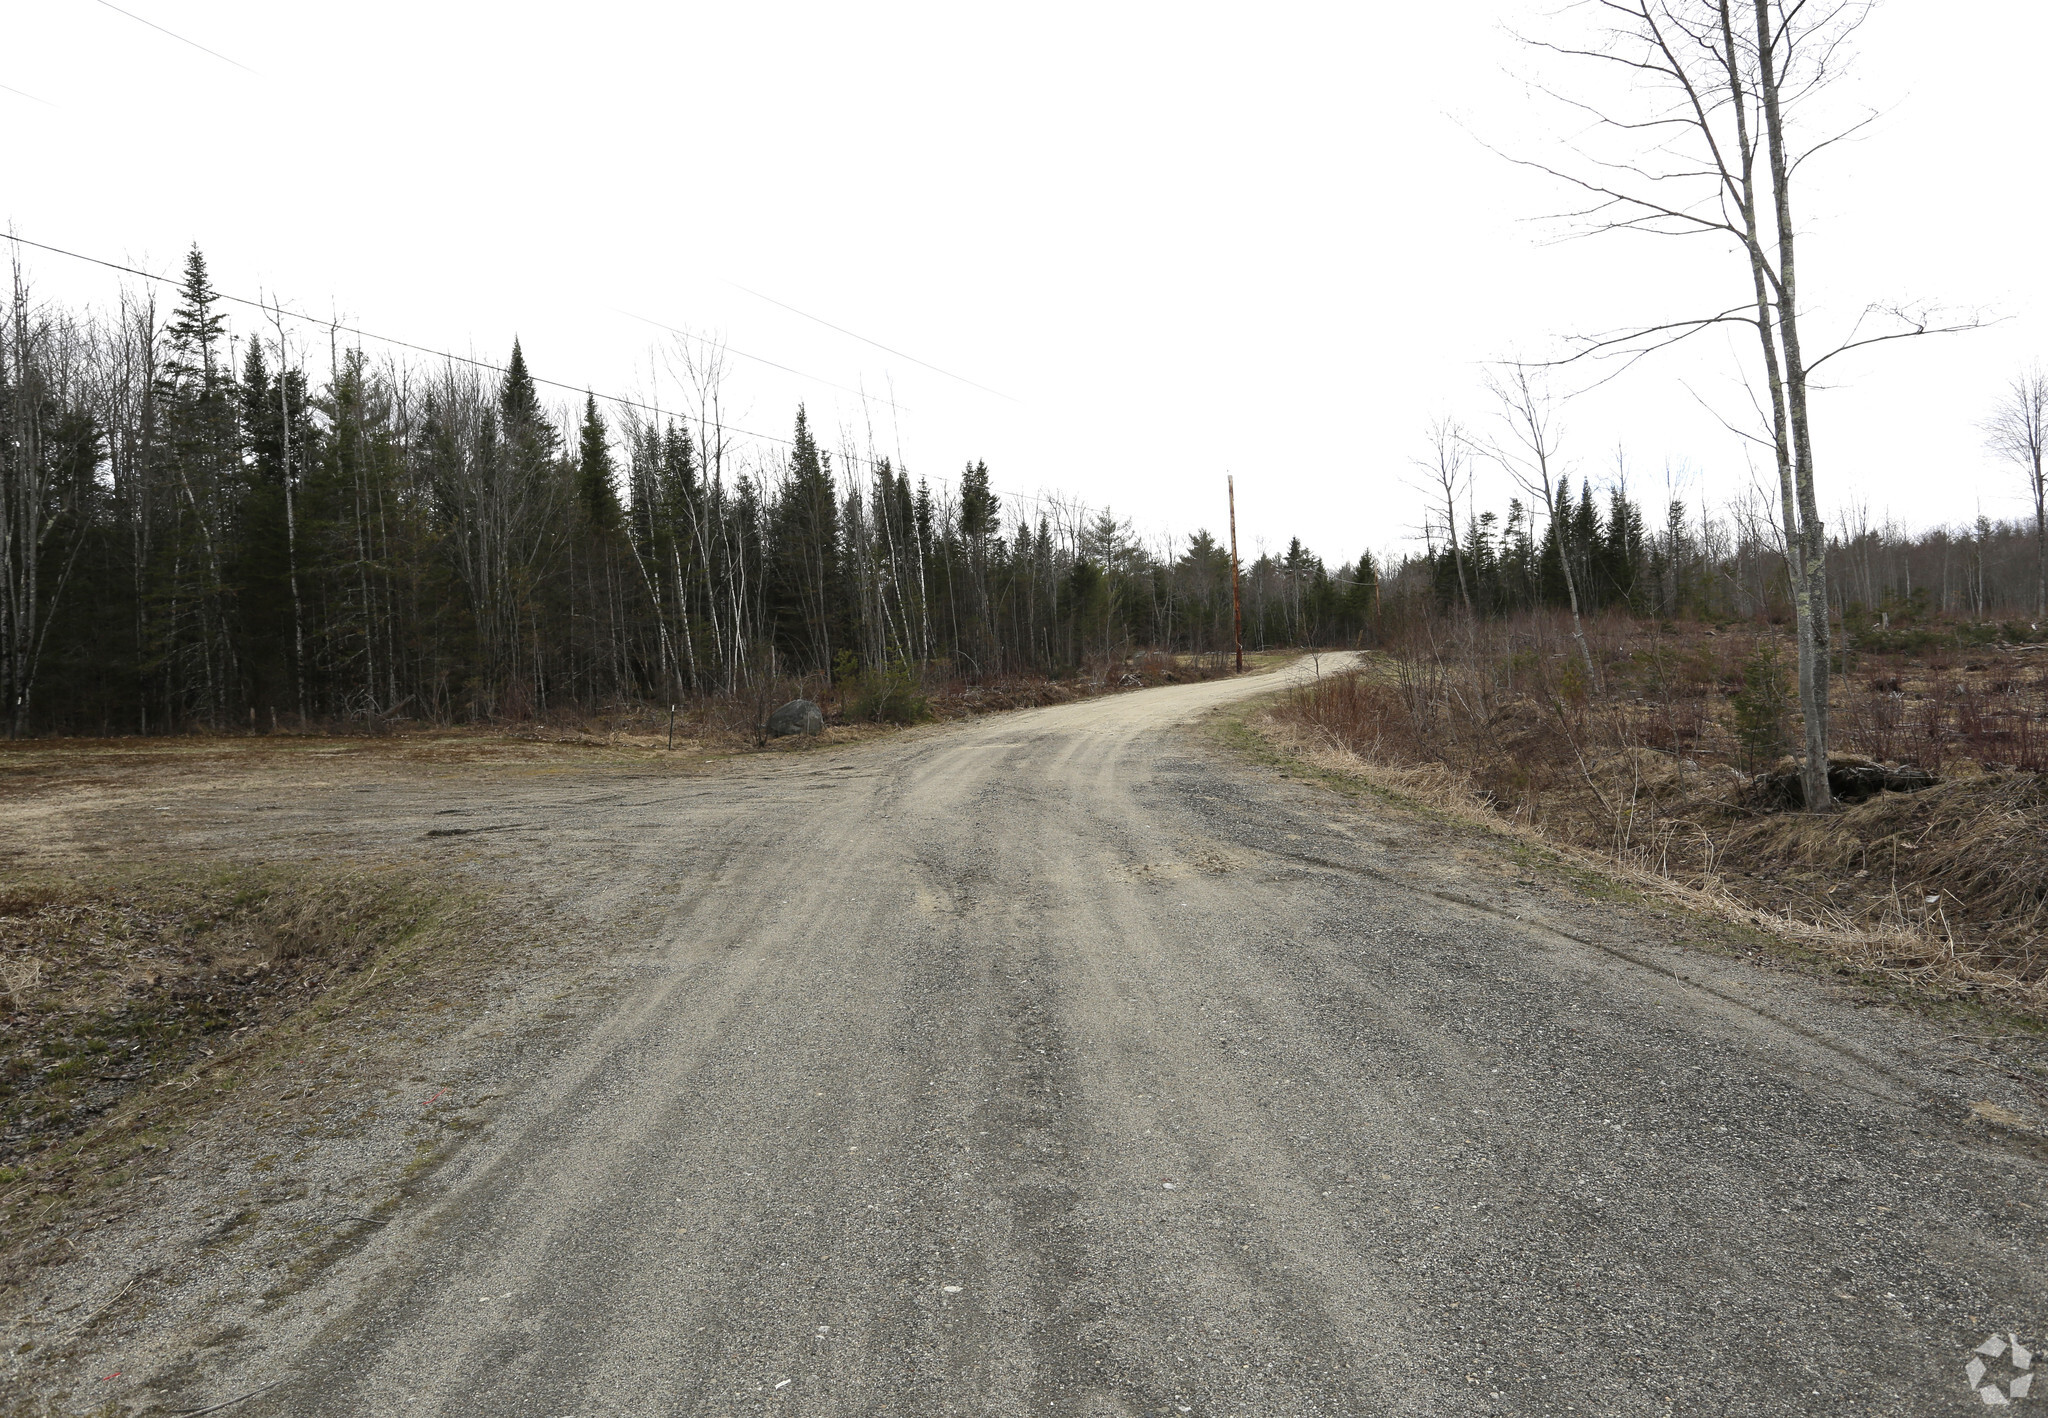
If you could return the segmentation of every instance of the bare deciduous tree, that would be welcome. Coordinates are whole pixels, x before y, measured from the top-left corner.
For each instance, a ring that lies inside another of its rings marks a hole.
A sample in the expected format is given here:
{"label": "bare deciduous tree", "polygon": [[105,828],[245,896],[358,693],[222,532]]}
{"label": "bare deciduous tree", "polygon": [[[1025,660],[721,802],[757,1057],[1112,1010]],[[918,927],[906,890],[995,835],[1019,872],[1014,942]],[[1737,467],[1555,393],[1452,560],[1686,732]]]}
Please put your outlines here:
{"label": "bare deciduous tree", "polygon": [[1471,489],[1468,462],[1469,438],[1454,417],[1444,416],[1433,421],[1427,433],[1430,450],[1428,458],[1413,461],[1427,475],[1430,490],[1440,501],[1436,504],[1443,518],[1462,602],[1467,612],[1473,612],[1473,603],[1455,516],[1456,501]]}
{"label": "bare deciduous tree", "polygon": [[4,694],[9,737],[17,737],[27,729],[31,695],[52,617],[83,543],[78,518],[68,515],[79,493],[80,469],[93,463],[99,435],[88,420],[57,421],[60,403],[49,384],[71,379],[73,333],[67,326],[38,319],[32,314],[27,282],[17,255],[12,269],[11,294],[0,314],[0,694]]}
{"label": "bare deciduous tree", "polygon": [[1793,182],[1809,158],[1873,121],[1870,114],[1817,134],[1806,133],[1807,110],[1844,73],[1850,39],[1871,10],[1871,0],[1586,0],[1575,9],[1590,20],[1590,32],[1573,41],[1527,40],[1538,50],[1588,63],[1622,82],[1622,91],[1591,96],[1546,90],[1583,121],[1571,168],[1515,158],[1572,186],[1590,200],[1567,215],[1582,233],[1627,232],[1712,239],[1741,264],[1749,290],[1718,310],[1582,340],[1567,360],[1637,359],[1719,325],[1749,325],[1758,335],[1763,377],[1757,411],[1775,458],[1798,634],[1800,698],[1805,724],[1804,791],[1810,811],[1830,806],[1826,761],[1829,658],[1825,526],[1819,513],[1808,403],[1810,376],[1830,359],[1861,346],[1970,325],[1936,326],[1926,310],[1873,304],[1837,345],[1814,357],[1805,344],[1793,215]]}
{"label": "bare deciduous tree", "polygon": [[2048,376],[2037,366],[2014,376],[1984,427],[1990,449],[2019,465],[2026,476],[2034,512],[2037,552],[2037,620],[2048,620],[2048,480],[2044,480],[2044,453],[2048,453]]}
{"label": "bare deciduous tree", "polygon": [[1507,436],[1484,444],[1487,454],[1533,497],[1540,498],[1557,541],[1573,626],[1573,634],[1590,685],[1598,683],[1598,675],[1583,628],[1580,588],[1574,570],[1575,550],[1570,544],[1571,520],[1561,468],[1557,468],[1558,446],[1554,399],[1539,374],[1532,375],[1530,367],[1516,362],[1494,372],[1488,383],[1499,404],[1499,420]]}

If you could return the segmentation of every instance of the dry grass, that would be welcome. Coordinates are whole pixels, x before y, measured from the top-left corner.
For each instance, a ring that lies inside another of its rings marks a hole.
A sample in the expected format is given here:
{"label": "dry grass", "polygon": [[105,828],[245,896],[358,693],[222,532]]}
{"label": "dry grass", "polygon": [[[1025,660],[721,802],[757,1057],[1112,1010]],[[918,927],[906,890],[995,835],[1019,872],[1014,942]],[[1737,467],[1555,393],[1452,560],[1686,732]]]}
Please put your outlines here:
{"label": "dry grass", "polygon": [[1853,971],[1940,998],[1968,997],[2038,1016],[2048,1015],[2048,982],[1987,965],[1978,953],[1957,950],[1953,936],[1927,930],[1915,921],[1863,924],[1837,913],[1781,910],[1743,890],[1741,879],[1712,874],[1687,880],[1636,861],[1589,850],[1521,819],[1503,815],[1458,772],[1440,764],[1397,766],[1367,758],[1322,729],[1306,727],[1300,719],[1282,710],[1270,713],[1269,726],[1293,753],[1320,769],[1364,781],[1375,788],[1470,825],[1539,846],[1648,894],[1740,926],[1759,928],[1826,955]]}
{"label": "dry grass", "polygon": [[1824,816],[1766,810],[1750,776],[1762,755],[1738,733],[1732,702],[1759,633],[1691,632],[1613,621],[1599,628],[1598,684],[1589,684],[1555,625],[1423,627],[1359,674],[1328,677],[1284,700],[1274,717],[1379,785],[1477,821],[1576,849],[1643,884],[1679,892],[1729,917],[1768,924],[1861,969],[1938,993],[1975,995],[2048,1013],[2048,780],[2027,765],[2045,738],[2030,728],[2038,688],[2009,662],[2029,663],[2030,649],[1976,647],[1964,673],[2004,685],[2005,717],[1954,718],[1958,698],[1899,657],[1838,678],[1837,729],[1846,749],[1863,749],[1848,702],[1927,692],[1910,716],[1944,780],[1922,793],[1883,793]]}
{"label": "dry grass", "polygon": [[[122,776],[139,768],[171,768],[219,746],[240,746],[240,761],[253,763],[270,754],[297,768],[308,753],[349,753],[373,746],[381,758],[413,764],[510,764],[572,749],[611,749],[653,763],[645,755],[674,748],[701,757],[802,748],[801,744],[763,740],[761,727],[771,710],[795,698],[812,698],[825,713],[828,742],[844,742],[889,729],[859,716],[859,683],[833,684],[817,678],[766,677],[735,692],[700,696],[674,706],[636,701],[591,708],[568,706],[516,721],[459,725],[392,719],[368,726],[321,725],[303,732],[208,734],[0,742],[0,797],[12,786],[43,793],[55,766],[68,755],[82,781],[117,786]],[[1227,654],[1177,655],[1154,651],[1092,664],[1070,679],[1027,674],[964,678],[935,671],[915,678],[913,686],[926,711],[917,716],[941,721],[1072,702],[1108,693],[1227,677],[1233,673]],[[1246,656],[1248,673],[1293,660],[1295,651]]]}
{"label": "dry grass", "polygon": [[10,1048],[0,1099],[9,1165],[0,1166],[0,1301],[17,1294],[29,1276],[77,1257],[69,1237],[79,1223],[137,1203],[127,1184],[165,1158],[180,1136],[204,1119],[244,1124],[302,1088],[293,1059],[337,1026],[435,995],[497,949],[482,897],[407,868],[357,862],[328,869],[158,860],[145,867],[0,881],[0,948],[16,987],[5,1002]]}
{"label": "dry grass", "polygon": [[81,874],[17,876],[0,883],[0,1007],[7,1022],[8,1058],[0,1073],[0,1173],[84,1130],[128,1097],[160,1083],[265,1024],[288,1016],[373,960],[437,913],[444,896],[411,871],[386,867],[235,867],[188,862]]}

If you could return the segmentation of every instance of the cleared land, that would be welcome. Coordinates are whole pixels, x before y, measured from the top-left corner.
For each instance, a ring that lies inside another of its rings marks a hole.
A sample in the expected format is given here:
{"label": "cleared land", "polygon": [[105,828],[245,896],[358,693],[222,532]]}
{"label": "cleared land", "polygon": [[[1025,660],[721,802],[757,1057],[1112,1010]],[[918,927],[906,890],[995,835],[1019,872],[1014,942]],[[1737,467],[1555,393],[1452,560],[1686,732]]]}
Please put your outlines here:
{"label": "cleared land", "polygon": [[[2048,1318],[2048,1191],[2031,1063],[1990,1022],[1870,1006],[1875,998],[1501,842],[1245,751],[1230,708],[1307,666],[745,758],[676,763],[648,748],[423,745],[326,753],[205,749],[154,767],[53,759],[14,776],[0,826],[37,835],[17,869],[59,875],[94,857],[262,861],[265,871],[389,870],[449,893],[468,924],[340,962],[322,999],[126,1107],[163,1141],[108,1168],[89,1205],[59,1192],[5,1198],[39,1262],[14,1277],[7,1380],[19,1410],[185,1411],[251,1393],[235,1414],[1051,1413],[1079,1415],[1472,1412],[1926,1413],[1978,1402],[1963,1364],[1992,1329],[2038,1339]],[[204,1112],[152,1101],[183,1091],[217,1098]]]}

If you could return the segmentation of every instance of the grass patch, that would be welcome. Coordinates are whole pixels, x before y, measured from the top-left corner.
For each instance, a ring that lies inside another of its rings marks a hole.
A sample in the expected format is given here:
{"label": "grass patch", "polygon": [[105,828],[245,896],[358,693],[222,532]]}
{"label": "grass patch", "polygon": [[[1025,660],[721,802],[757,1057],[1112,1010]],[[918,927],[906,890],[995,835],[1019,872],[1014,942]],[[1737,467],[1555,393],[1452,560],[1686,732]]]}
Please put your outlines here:
{"label": "grass patch", "polygon": [[471,936],[476,899],[413,868],[355,862],[324,866],[190,862],[0,879],[0,955],[11,1046],[0,1089],[0,1289],[13,1284],[54,1245],[56,1212],[135,1175],[202,1111],[219,1106],[244,1082],[289,1074],[289,1056],[303,1049],[308,1033],[377,992],[413,988],[447,963],[445,945]]}
{"label": "grass patch", "polygon": [[1276,700],[1272,714],[1306,738],[1305,753],[1343,758],[1410,796],[1603,861],[1614,875],[1685,887],[1771,929],[1932,994],[1977,996],[2048,1019],[2048,775],[2036,768],[2042,686],[2028,646],[1994,645],[1964,663],[1915,665],[1863,656],[1835,681],[1837,737],[1847,751],[1829,759],[1842,799],[1826,815],[1784,810],[1780,788],[1794,764],[1776,756],[1798,741],[1783,649],[1766,626],[1739,633],[1611,620],[1588,631],[1599,673],[1585,676],[1572,646],[1543,639],[1557,627],[1531,617],[1523,621],[1428,624],[1395,641],[1362,670],[1328,676]]}

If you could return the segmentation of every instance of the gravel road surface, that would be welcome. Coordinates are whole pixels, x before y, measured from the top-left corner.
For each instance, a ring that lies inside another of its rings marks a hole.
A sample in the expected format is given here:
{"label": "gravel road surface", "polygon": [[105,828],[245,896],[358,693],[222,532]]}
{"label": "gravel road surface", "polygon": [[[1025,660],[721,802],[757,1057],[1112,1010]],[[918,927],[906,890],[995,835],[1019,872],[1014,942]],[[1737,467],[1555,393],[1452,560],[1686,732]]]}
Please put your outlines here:
{"label": "gravel road surface", "polygon": [[[1680,922],[1563,893],[1458,832],[1246,762],[1193,721],[1276,680],[1267,676],[1128,694],[746,764],[724,777],[632,783],[595,801],[538,781],[351,801],[350,831],[414,840],[444,824],[534,832],[528,860],[645,930],[604,1003],[502,1096],[422,1205],[291,1301],[256,1370],[210,1376],[221,1397],[270,1382],[233,1415],[1075,1415],[1940,1413],[1984,1408],[1964,1365],[1994,1329],[2033,1345],[2048,1319],[2048,1170],[2026,1133],[1970,1124],[1971,1080],[1942,1070],[1942,1027],[1857,1003],[1843,989],[1671,944]],[[1985,1359],[1989,1380],[2020,1378],[2011,1349]]]}

